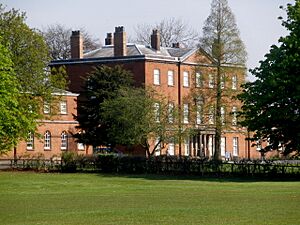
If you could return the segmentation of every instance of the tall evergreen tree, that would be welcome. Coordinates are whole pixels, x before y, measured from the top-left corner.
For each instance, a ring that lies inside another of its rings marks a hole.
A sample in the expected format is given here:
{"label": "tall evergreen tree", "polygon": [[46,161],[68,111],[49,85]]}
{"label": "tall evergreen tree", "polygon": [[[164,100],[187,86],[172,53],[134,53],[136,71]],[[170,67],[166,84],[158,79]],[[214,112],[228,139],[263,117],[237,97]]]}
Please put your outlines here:
{"label": "tall evergreen tree", "polygon": [[108,134],[107,130],[110,126],[109,122],[104,120],[102,115],[103,111],[100,105],[106,100],[116,98],[121,88],[131,87],[133,83],[132,76],[130,72],[125,70],[119,66],[112,67],[104,66],[98,66],[88,77],[85,84],[85,93],[83,97],[78,102],[78,116],[75,117],[79,124],[78,128],[82,131],[74,136],[78,138],[79,142],[89,145],[96,146],[112,144],[113,140],[107,136]]}
{"label": "tall evergreen tree", "polygon": [[288,36],[279,38],[279,46],[273,45],[263,61],[260,62],[260,66],[250,72],[258,79],[253,82],[245,83],[243,93],[238,97],[244,103],[243,107],[242,116],[243,120],[242,125],[247,126],[249,130],[255,133],[253,140],[259,141],[262,140],[269,144],[264,150],[266,151],[279,149],[283,149],[283,154],[288,154],[294,151],[300,153],[300,41],[300,1],[297,0],[294,5],[288,4],[287,9],[287,20],[281,23],[289,32]]}
{"label": "tall evergreen tree", "polygon": [[215,137],[215,145],[214,160],[221,160],[221,145],[222,123],[221,115],[222,99],[222,77],[225,77],[226,68],[230,65],[232,66],[236,65],[240,65],[244,66],[246,61],[246,54],[245,47],[240,37],[235,18],[233,13],[228,5],[227,0],[213,0],[211,6],[211,10],[210,14],[206,20],[203,29],[203,35],[200,40],[200,47],[212,56],[216,69],[216,74],[215,78],[216,82],[216,91],[214,95],[209,97],[214,97],[215,101],[214,106],[216,116],[215,117],[216,134]]}

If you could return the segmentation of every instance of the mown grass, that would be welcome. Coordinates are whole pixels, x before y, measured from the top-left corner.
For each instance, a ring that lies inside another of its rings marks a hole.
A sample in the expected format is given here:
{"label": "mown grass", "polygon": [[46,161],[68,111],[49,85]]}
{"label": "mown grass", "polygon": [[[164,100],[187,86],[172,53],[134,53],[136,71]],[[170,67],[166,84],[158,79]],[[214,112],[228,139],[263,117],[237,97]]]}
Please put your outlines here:
{"label": "mown grass", "polygon": [[142,176],[114,176],[94,174],[52,174],[13,172],[0,172],[0,225],[17,225],[54,224],[59,225],[70,224],[74,225],[79,224],[92,225],[97,224],[140,224],[144,225],[151,224],[182,225],[199,224],[300,224],[300,182],[294,181],[267,181],[232,179],[204,179],[177,177],[152,176],[148,175]]}

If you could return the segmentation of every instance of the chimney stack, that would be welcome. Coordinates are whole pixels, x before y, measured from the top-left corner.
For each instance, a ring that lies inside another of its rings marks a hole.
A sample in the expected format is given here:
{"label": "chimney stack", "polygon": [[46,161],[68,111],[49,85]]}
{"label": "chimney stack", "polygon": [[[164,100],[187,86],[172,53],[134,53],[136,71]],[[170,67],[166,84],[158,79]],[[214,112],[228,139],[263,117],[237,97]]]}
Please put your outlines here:
{"label": "chimney stack", "polygon": [[178,42],[176,43],[172,43],[172,47],[175,48],[180,48],[180,43]]}
{"label": "chimney stack", "polygon": [[79,30],[75,31],[72,31],[71,40],[71,58],[74,59],[78,59],[83,58],[83,39],[81,35]]}
{"label": "chimney stack", "polygon": [[127,54],[127,46],[126,33],[123,26],[118,26],[120,27],[115,27],[114,38],[113,37],[114,45],[114,56],[126,56]]}
{"label": "chimney stack", "polygon": [[153,32],[151,36],[151,47],[156,50],[159,51],[160,51],[160,35],[158,30],[156,29],[154,30],[153,31]]}
{"label": "chimney stack", "polygon": [[114,41],[112,34],[113,33],[107,33],[107,37],[105,39],[105,45],[113,45],[113,39]]}

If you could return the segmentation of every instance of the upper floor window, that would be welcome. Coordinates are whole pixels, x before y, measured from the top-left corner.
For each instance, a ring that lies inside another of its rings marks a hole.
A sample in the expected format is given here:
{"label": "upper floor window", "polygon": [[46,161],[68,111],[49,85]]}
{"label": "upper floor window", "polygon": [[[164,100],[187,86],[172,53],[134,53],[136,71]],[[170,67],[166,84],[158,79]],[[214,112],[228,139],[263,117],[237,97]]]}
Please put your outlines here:
{"label": "upper floor window", "polygon": [[33,150],[34,146],[34,134],[31,132],[29,132],[28,135],[26,145],[27,150]]}
{"label": "upper floor window", "polygon": [[61,101],[60,104],[60,114],[67,114],[67,102],[65,101]]}
{"label": "upper floor window", "polygon": [[222,75],[221,78],[221,84],[220,82],[221,89],[224,89],[225,87],[225,75]]}
{"label": "upper floor window", "polygon": [[50,112],[50,104],[46,102],[44,102],[43,110],[44,114],[49,114]]}
{"label": "upper floor window", "polygon": [[155,121],[159,123],[160,121],[160,104],[158,103],[154,103],[154,115]]}
{"label": "upper floor window", "polygon": [[214,108],[212,105],[209,109],[208,122],[210,125],[214,124],[214,119],[215,121],[214,116]]}
{"label": "upper floor window", "polygon": [[156,69],[154,69],[154,74],[153,72],[154,78],[154,85],[160,85],[160,70]]}
{"label": "upper floor window", "polygon": [[237,90],[237,75],[233,75],[232,78],[232,88],[233,90]]}
{"label": "upper floor window", "polygon": [[66,150],[67,149],[68,141],[68,137],[66,132],[64,130],[61,134],[61,150]]}
{"label": "upper floor window", "polygon": [[232,108],[232,125],[235,126],[237,125],[237,108],[238,107],[234,106]]}
{"label": "upper floor window", "polygon": [[215,81],[214,80],[214,76],[211,74],[209,74],[209,78],[208,85],[209,88],[214,88]]}
{"label": "upper floor window", "polygon": [[201,87],[202,86],[201,81],[202,83],[201,77],[201,73],[200,72],[196,72],[195,77],[195,86],[197,87]]}
{"label": "upper floor window", "polygon": [[168,106],[168,122],[170,123],[174,123],[174,103],[169,103]]}
{"label": "upper floor window", "polygon": [[225,113],[225,108],[223,105],[221,108],[221,124],[224,125],[225,125],[225,115],[226,111]]}
{"label": "upper floor window", "polygon": [[50,131],[46,131],[44,135],[44,149],[46,150],[50,150],[51,148],[51,135]]}
{"label": "upper floor window", "polygon": [[189,105],[187,104],[183,104],[183,123],[185,124],[189,123]]}
{"label": "upper floor window", "polygon": [[189,73],[186,71],[184,71],[183,74],[183,86],[185,87],[189,87]]}
{"label": "upper floor window", "polygon": [[174,86],[174,71],[170,70],[168,72],[168,86]]}

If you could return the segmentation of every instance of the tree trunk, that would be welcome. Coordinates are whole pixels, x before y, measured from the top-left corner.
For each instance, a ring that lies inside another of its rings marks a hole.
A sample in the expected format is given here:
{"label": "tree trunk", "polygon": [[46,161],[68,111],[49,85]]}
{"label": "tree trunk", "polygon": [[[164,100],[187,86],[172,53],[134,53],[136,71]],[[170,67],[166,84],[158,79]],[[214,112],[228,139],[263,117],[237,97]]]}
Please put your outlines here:
{"label": "tree trunk", "polygon": [[217,67],[216,91],[216,126],[215,141],[215,145],[214,160],[219,161],[221,161],[222,160],[221,155],[221,142],[222,126],[221,111],[222,97],[221,78],[221,64],[219,60]]}

